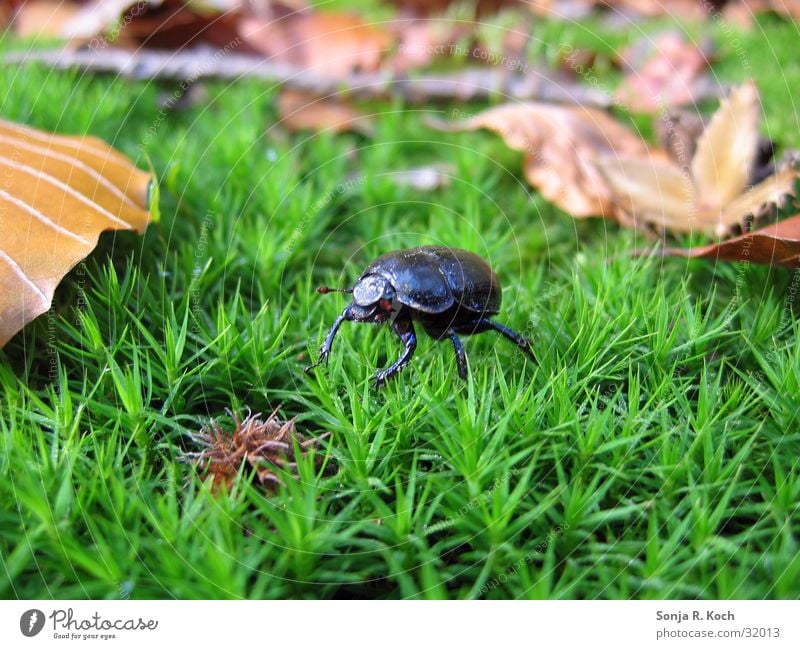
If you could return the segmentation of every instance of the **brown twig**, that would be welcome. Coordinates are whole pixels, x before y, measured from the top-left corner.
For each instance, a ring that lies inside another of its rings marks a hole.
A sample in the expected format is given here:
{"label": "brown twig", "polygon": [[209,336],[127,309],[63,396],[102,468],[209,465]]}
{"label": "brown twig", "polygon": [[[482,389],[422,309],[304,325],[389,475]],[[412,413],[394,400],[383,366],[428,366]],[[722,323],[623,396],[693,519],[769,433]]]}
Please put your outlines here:
{"label": "brown twig", "polygon": [[614,102],[611,94],[567,80],[553,78],[553,73],[531,69],[523,74],[499,68],[472,68],[456,72],[427,73],[412,77],[399,76],[388,73],[361,73],[342,78],[326,76],[307,69],[268,60],[258,56],[236,53],[220,55],[220,51],[207,48],[177,51],[144,50],[131,51],[107,47],[101,50],[50,50],[8,54],[0,60],[6,65],[17,65],[35,62],[44,63],[58,69],[79,68],[86,71],[114,73],[132,79],[164,79],[181,82],[210,78],[225,79],[254,78],[323,96],[340,93],[357,98],[375,98],[398,97],[411,104],[451,100],[468,101],[498,96],[523,101],[544,101],[607,108]]}

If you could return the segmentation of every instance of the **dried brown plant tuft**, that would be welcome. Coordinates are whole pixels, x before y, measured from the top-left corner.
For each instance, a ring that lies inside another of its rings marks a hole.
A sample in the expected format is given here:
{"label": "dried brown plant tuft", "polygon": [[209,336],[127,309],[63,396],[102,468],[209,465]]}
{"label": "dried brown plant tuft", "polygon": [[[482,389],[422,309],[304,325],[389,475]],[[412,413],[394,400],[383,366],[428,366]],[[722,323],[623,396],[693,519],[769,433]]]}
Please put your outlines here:
{"label": "dried brown plant tuft", "polygon": [[182,459],[191,462],[206,476],[212,476],[212,487],[230,489],[243,463],[254,469],[259,484],[269,488],[278,488],[282,483],[279,473],[295,473],[297,467],[294,441],[302,455],[331,434],[327,433],[315,438],[306,438],[296,430],[294,417],[287,421],[280,421],[275,410],[267,419],[260,419],[261,415],[249,413],[244,419],[227,410],[233,421],[234,429],[231,433],[214,420],[191,438],[203,448],[199,452],[187,453]]}

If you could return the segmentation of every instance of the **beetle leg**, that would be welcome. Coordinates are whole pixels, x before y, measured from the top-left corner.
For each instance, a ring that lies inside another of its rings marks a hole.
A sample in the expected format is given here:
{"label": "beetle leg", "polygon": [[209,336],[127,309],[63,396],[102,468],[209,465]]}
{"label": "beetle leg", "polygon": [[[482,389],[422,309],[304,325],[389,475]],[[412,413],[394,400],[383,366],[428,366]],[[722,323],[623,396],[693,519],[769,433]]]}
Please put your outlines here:
{"label": "beetle leg", "polygon": [[389,367],[382,370],[378,371],[374,377],[374,387],[379,388],[383,386],[387,380],[391,378],[401,371],[405,365],[409,363],[415,351],[417,343],[416,335],[413,324],[410,318],[406,317],[397,317],[392,324],[393,331],[401,340],[404,344],[404,350],[400,358]]}
{"label": "beetle leg", "polygon": [[535,356],[533,355],[532,342],[517,332],[505,326],[487,319],[484,319],[490,328],[496,331],[515,344],[535,362],[536,362]]}
{"label": "beetle leg", "polygon": [[447,331],[447,334],[451,340],[455,354],[457,363],[458,373],[461,379],[466,380],[468,374],[466,353],[455,331],[452,328]]}
{"label": "beetle leg", "polygon": [[333,342],[343,321],[351,321],[354,319],[351,311],[348,306],[336,319],[328,333],[325,340],[320,348],[318,361],[304,368],[305,373],[309,373],[315,368],[324,362],[327,364],[330,355]]}
{"label": "beetle leg", "polygon": [[525,353],[535,362],[536,360],[533,353],[532,344],[529,340],[517,332],[511,329],[493,321],[488,318],[481,318],[477,320],[455,328],[458,332],[470,334],[483,332],[491,329],[496,331],[519,347]]}

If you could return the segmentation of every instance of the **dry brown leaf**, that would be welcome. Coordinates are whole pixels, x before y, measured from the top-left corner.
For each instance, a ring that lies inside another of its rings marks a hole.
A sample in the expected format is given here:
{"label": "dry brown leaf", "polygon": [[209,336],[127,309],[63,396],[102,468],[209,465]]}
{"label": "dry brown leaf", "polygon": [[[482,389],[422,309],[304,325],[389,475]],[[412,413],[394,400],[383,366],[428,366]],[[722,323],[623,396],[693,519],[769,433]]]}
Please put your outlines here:
{"label": "dry brown leaf", "polygon": [[[146,10],[146,5],[159,5],[162,0],[94,0],[83,5],[63,26],[62,35],[69,38],[89,39],[104,32],[115,24],[125,13],[129,9],[137,5],[137,14]],[[139,5],[143,5],[140,10]]]}
{"label": "dry brown leaf", "polygon": [[663,114],[656,120],[655,129],[658,140],[671,160],[683,168],[689,169],[691,161],[694,156],[699,138],[705,128],[705,124],[702,117],[697,113],[689,110],[677,109]]}
{"label": "dry brown leaf", "polygon": [[0,268],[0,347],[26,324],[49,309],[55,288],[67,272],[94,249],[101,232],[108,230],[132,229],[142,233],[152,217],[147,208],[151,174],[139,170],[125,157],[97,138],[55,135],[0,120]]}
{"label": "dry brown leaf", "polygon": [[77,15],[81,8],[77,2],[49,0],[29,0],[21,5],[13,15],[12,26],[17,36],[24,37],[46,37],[63,38],[65,26]]}
{"label": "dry brown leaf", "polygon": [[773,206],[782,205],[787,196],[794,194],[794,188],[796,181],[800,175],[793,166],[787,166],[756,185],[748,188],[741,194],[725,206],[721,220],[725,223],[739,223],[745,221],[747,216],[760,217],[769,211]]}
{"label": "dry brown leaf", "polygon": [[[142,47],[160,49],[198,49],[208,45],[220,48],[217,54],[234,52],[255,53],[255,49],[248,47],[240,37],[239,31],[240,11],[231,11],[220,13],[200,10],[196,3],[187,3],[182,0],[164,0],[161,4],[138,13],[122,30],[121,36],[138,44]],[[132,15],[135,10],[130,10],[127,15]]]}
{"label": "dry brown leaf", "polygon": [[313,94],[294,90],[284,90],[278,97],[278,110],[282,125],[292,131],[308,130],[335,133],[350,131],[358,132],[366,136],[374,135],[374,129],[372,119],[349,104],[335,98],[320,98]]}
{"label": "dry brown leaf", "polygon": [[[658,253],[664,256],[676,256],[689,258],[720,259],[735,261],[745,261],[762,264],[800,267],[800,215],[796,215],[760,229],[714,244],[692,248],[663,248]],[[649,251],[636,251],[636,255],[649,254]]]}
{"label": "dry brown leaf", "polygon": [[723,101],[698,140],[691,167],[694,180],[702,201],[713,206],[723,206],[742,193],[748,183],[749,175],[758,147],[759,134],[758,128],[761,111],[758,93],[754,83],[749,82],[732,90],[730,96]]}
{"label": "dry brown leaf", "polygon": [[609,184],[596,169],[595,160],[607,156],[618,156],[642,158],[663,157],[663,153],[650,150],[644,141],[631,131],[615,121],[605,112],[589,108],[538,103],[521,103],[498,106],[462,121],[448,123],[431,120],[432,126],[449,131],[475,130],[485,128],[498,132],[511,148],[524,152],[524,171],[527,181],[539,190],[543,196],[576,217],[601,216],[612,217],[617,212]]}
{"label": "dry brown leaf", "polygon": [[93,49],[105,50],[111,44],[136,49],[143,45],[149,48],[182,48],[186,46],[215,45],[228,51],[236,49],[251,53],[255,52],[239,40],[238,25],[243,6],[238,0],[229,7],[184,0],[94,0],[87,2],[48,0],[35,0],[23,3],[17,12],[13,24],[17,34],[29,36],[42,35],[67,39],[70,45],[88,44]]}
{"label": "dry brown leaf", "polygon": [[274,20],[251,17],[241,19],[240,30],[242,38],[257,51],[265,56],[307,69],[337,77],[343,77],[356,72],[371,72],[377,70],[394,43],[395,37],[390,31],[377,24],[368,24],[356,15],[324,12],[295,12]]}
{"label": "dry brown leaf", "polygon": [[754,84],[748,83],[733,90],[699,138],[691,164],[676,164],[665,151],[648,147],[641,138],[603,112],[587,108],[531,103],[502,105],[456,123],[432,122],[437,128],[453,131],[487,128],[499,133],[510,148],[525,152],[524,169],[527,180],[545,197],[575,217],[598,216],[614,217],[625,225],[652,225],[675,232],[704,231],[720,235],[731,232],[750,215],[757,215],[792,194],[799,173],[791,166],[751,187],[754,169],[764,167],[756,163],[762,153],[758,135],[759,99]]}
{"label": "dry brown leaf", "polygon": [[748,188],[760,152],[758,126],[760,107],[758,93],[752,81],[734,89],[715,114],[699,139],[690,165],[691,175],[686,175],[678,164],[670,163],[649,172],[646,168],[652,161],[635,157],[622,156],[598,161],[598,168],[611,186],[620,206],[626,213],[627,220],[640,224],[651,224],[676,232],[704,231],[721,236],[730,232],[745,221],[747,215],[757,215],[770,205],[780,204],[785,197],[793,194],[798,173],[792,166]]}
{"label": "dry brown leaf", "polygon": [[[678,167],[662,159],[608,157],[600,163],[604,173],[614,187],[617,203],[626,213],[638,216],[642,211],[651,215],[679,215],[682,219],[691,220],[696,210],[696,198],[692,179]],[[670,228],[672,223],[658,221],[659,225]]]}
{"label": "dry brown leaf", "polygon": [[682,32],[667,32],[653,37],[645,37],[622,55],[623,63],[629,70],[616,93],[617,102],[636,112],[659,113],[666,109],[685,104],[694,103],[701,84],[698,78],[708,68],[709,46],[701,46],[691,41]]}
{"label": "dry brown leaf", "polygon": [[443,19],[425,19],[410,21],[398,21],[392,24],[393,30],[398,39],[398,45],[388,59],[386,66],[396,73],[403,73],[428,66],[436,59],[452,57],[456,54],[456,45],[463,36],[474,31],[475,25]]}
{"label": "dry brown leaf", "polygon": [[782,16],[790,17],[800,21],[800,1],[796,0],[739,0],[725,3],[722,11],[722,15],[725,21],[743,28],[751,28],[757,14],[772,12]]}

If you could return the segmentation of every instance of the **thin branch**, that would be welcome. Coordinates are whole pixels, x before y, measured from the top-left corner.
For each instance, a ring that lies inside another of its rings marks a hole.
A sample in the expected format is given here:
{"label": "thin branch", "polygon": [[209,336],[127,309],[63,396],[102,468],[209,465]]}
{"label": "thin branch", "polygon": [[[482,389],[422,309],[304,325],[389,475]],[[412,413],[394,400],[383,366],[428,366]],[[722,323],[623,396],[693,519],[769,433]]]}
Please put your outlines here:
{"label": "thin branch", "polygon": [[340,93],[359,98],[378,98],[399,97],[409,104],[451,100],[466,101],[486,99],[497,96],[524,101],[544,101],[607,108],[613,104],[612,94],[565,80],[552,79],[552,73],[533,70],[523,73],[495,68],[472,68],[457,72],[427,73],[412,77],[402,77],[386,73],[351,75],[345,78],[335,78],[284,63],[267,60],[261,57],[205,48],[177,51],[140,50],[136,52],[107,47],[100,50],[49,50],[7,54],[0,61],[5,65],[17,65],[35,62],[44,63],[57,69],[79,68],[86,71],[114,73],[131,79],[163,79],[181,82],[212,78],[225,79],[254,78],[323,96]]}

